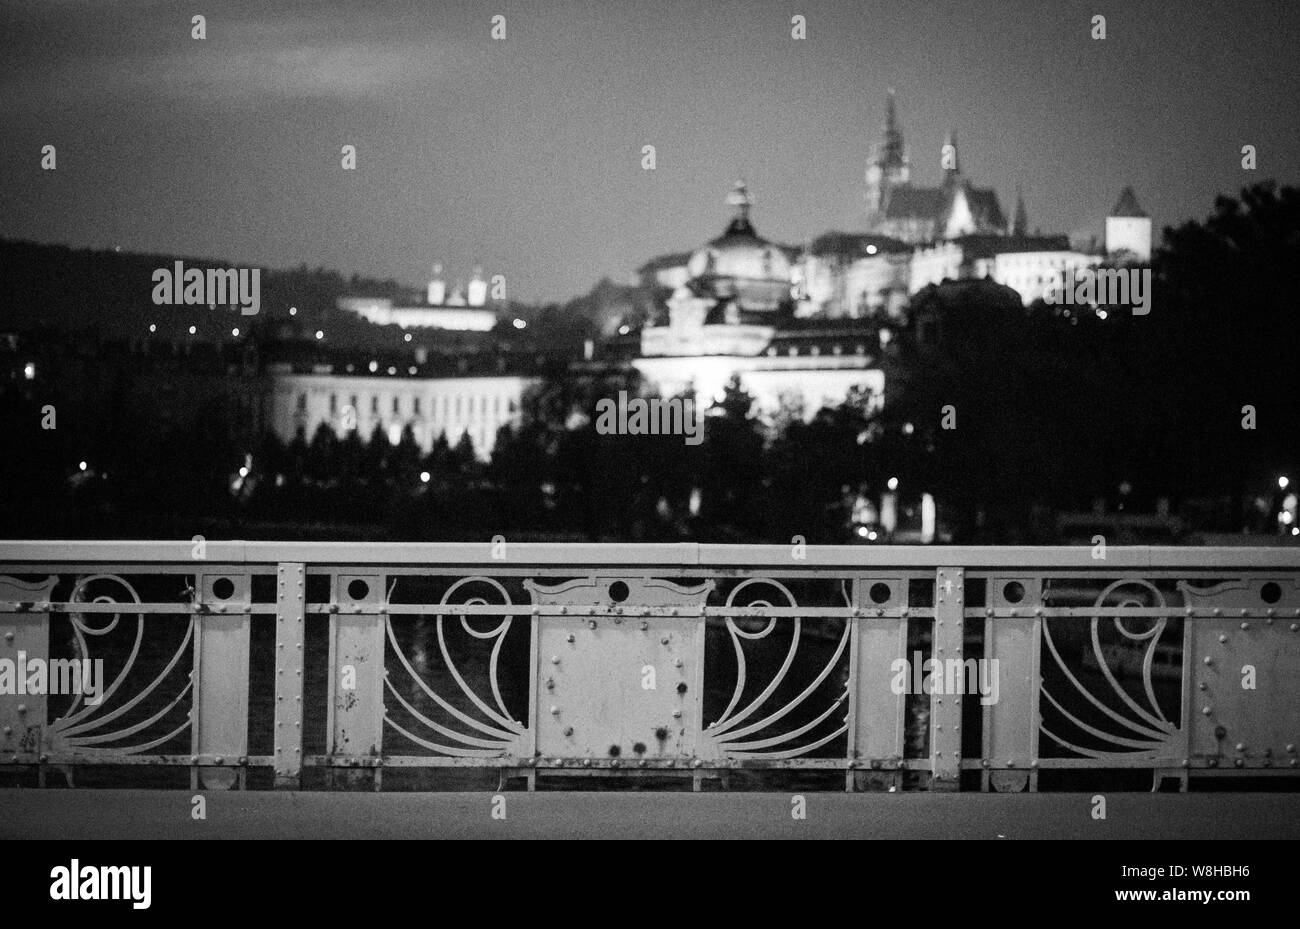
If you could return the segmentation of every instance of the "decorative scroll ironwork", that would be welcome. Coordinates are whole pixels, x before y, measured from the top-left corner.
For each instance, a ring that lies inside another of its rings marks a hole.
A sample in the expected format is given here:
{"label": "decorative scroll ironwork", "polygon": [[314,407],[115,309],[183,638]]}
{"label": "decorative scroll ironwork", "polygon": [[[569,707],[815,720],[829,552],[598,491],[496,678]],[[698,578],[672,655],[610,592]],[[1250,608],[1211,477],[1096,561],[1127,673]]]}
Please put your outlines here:
{"label": "decorative scroll ironwork", "polygon": [[[1105,700],[1082,682],[1071,668],[1053,634],[1054,623],[1078,625],[1074,620],[1046,620],[1042,627],[1042,640],[1057,668],[1074,690],[1068,692],[1109,721],[1109,729],[1084,721],[1082,707],[1068,708],[1065,694],[1057,698],[1044,680],[1040,695],[1071,728],[1060,734],[1044,722],[1039,725],[1042,733],[1067,750],[1092,759],[1167,757],[1172,751],[1181,731],[1177,722],[1169,719],[1157,698],[1154,681],[1156,659],[1171,613],[1149,615],[1150,628],[1135,632],[1126,623],[1127,616],[1101,613],[1091,617],[1081,665],[1096,669],[1103,679]],[[1092,604],[1096,610],[1140,608],[1168,609],[1164,595],[1156,585],[1145,579],[1129,578],[1111,582]],[[1138,670],[1142,691],[1136,698],[1119,681],[1115,671],[1133,667],[1127,657],[1136,643],[1142,656]],[[1120,641],[1104,646],[1101,632],[1108,617]],[[1080,744],[1087,736],[1103,747],[1095,747]]]}
{"label": "decorative scroll ironwork", "polygon": [[[114,699],[132,676],[145,641],[145,614],[137,611],[134,639],[111,684],[106,685],[95,703],[86,702],[84,693],[76,694],[68,710],[49,726],[49,746],[52,752],[94,756],[144,754],[165,745],[193,726],[188,714],[178,726],[157,737],[151,730],[192,694],[194,684],[192,671],[181,689],[158,709],[142,719],[115,729],[108,727],[129,714],[148,699],[188,652],[193,638],[195,619],[191,616],[187,621],[184,637],[164,666],[149,683],[115,705]],[[79,603],[139,605],[142,601],[133,586],[118,575],[96,574],[79,578],[68,598],[69,605]],[[123,615],[132,611],[90,614],[70,609],[67,614],[78,659],[98,660],[87,639],[98,640],[116,631]],[[106,582],[120,587],[128,599],[122,600],[103,593],[91,597],[90,588]],[[95,626],[87,619],[88,615],[112,617],[104,626]],[[106,745],[142,735],[146,740],[126,745]]]}
{"label": "decorative scroll ironwork", "polygon": [[[385,673],[385,689],[416,722],[443,739],[438,741],[418,735],[386,713],[385,722],[397,732],[417,745],[440,755],[467,758],[489,758],[519,754],[527,725],[513,717],[503,700],[500,683],[500,658],[502,647],[517,617],[505,614],[491,629],[481,630],[471,625],[471,617],[461,614],[458,618],[462,629],[476,641],[492,642],[487,678],[494,705],[484,700],[466,680],[449,651],[442,611],[434,615],[436,637],[443,664],[459,691],[477,711],[477,715],[459,708],[436,691],[406,653],[395,631],[391,615],[385,618],[387,640],[408,678],[440,709],[479,735],[442,725],[418,709]],[[438,606],[454,604],[508,606],[512,602],[503,584],[484,575],[459,579],[448,588]],[[482,583],[488,586],[500,599],[495,603],[483,596],[464,596],[461,592],[470,585]],[[422,655],[417,663],[428,667]]]}
{"label": "decorative scroll ironwork", "polygon": [[[766,737],[754,738],[794,712],[818,690],[839,663],[849,642],[850,624],[846,621],[833,653],[822,668],[798,694],[756,721],[742,726],[762,708],[784,683],[796,660],[803,632],[802,616],[791,617],[791,640],[780,666],[760,692],[742,708],[738,708],[749,675],[745,643],[766,640],[781,621],[775,616],[769,617],[760,629],[749,630],[741,627],[735,616],[726,615],[724,621],[736,658],[736,679],[729,702],[717,720],[707,725],[706,734],[727,758],[785,759],[812,753],[848,731],[847,703],[849,696],[848,682],[826,709],[799,725]],[[787,586],[771,578],[750,578],[729,591],[725,607],[768,608],[797,608],[798,602]],[[802,744],[798,740],[827,723],[837,711],[842,714],[833,720],[834,728]],[[778,593],[782,602],[776,602],[751,590],[755,585],[766,585]],[[847,607],[853,604],[843,581],[840,589]],[[748,590],[748,599],[741,597]]]}

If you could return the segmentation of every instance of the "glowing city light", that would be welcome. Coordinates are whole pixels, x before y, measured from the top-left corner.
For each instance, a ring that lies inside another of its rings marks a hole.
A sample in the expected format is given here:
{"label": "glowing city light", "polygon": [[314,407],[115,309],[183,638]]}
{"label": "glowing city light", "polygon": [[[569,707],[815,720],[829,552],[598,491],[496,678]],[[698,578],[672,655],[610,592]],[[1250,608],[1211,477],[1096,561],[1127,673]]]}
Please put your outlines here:
{"label": "glowing city light", "polygon": [[24,365],[24,376],[26,380],[33,380],[36,375],[36,367],[34,363],[29,362]]}
{"label": "glowing city light", "polygon": [[295,316],[297,312],[297,311],[296,307],[291,307],[289,312],[291,316]]}
{"label": "glowing city light", "polygon": [[189,327],[188,331],[190,335],[192,335],[196,334],[196,327],[192,325],[192,326]]}
{"label": "glowing city light", "polygon": [[899,484],[899,480],[895,477],[891,477],[887,482],[887,486],[890,491],[896,490]]}
{"label": "glowing city light", "polygon": [[525,320],[516,317],[513,321],[513,326],[517,329],[521,330],[525,328],[527,324]]}
{"label": "glowing city light", "polygon": [[860,526],[857,530],[857,534],[861,537],[866,538],[869,532],[868,528],[864,526]]}
{"label": "glowing city light", "polygon": [[878,249],[874,244],[869,244],[866,249],[866,250],[869,255],[873,255],[877,253]]}
{"label": "glowing city light", "polygon": [[408,343],[412,341],[412,334],[408,333],[404,335],[404,341]]}
{"label": "glowing city light", "polygon": [[324,338],[324,334],[322,330],[317,330],[314,337],[318,340],[322,340]]}
{"label": "glowing city light", "polygon": [[1289,478],[1286,476],[1280,476],[1277,481],[1279,489],[1285,490],[1289,485]]}
{"label": "glowing city light", "polygon": [[621,325],[618,331],[620,335],[627,335],[630,331],[630,327],[626,325]]}
{"label": "glowing city light", "polygon": [[233,328],[231,332],[233,337],[238,337],[240,334],[240,330],[237,328]]}
{"label": "glowing city light", "polygon": [[391,376],[396,374],[396,366],[391,366],[387,369],[387,373]]}
{"label": "glowing city light", "polygon": [[249,470],[247,467],[243,467],[241,466],[238,473],[241,478],[245,478],[248,476]]}
{"label": "glowing city light", "polygon": [[88,466],[87,462],[83,460],[79,464],[79,470],[83,471],[87,471]]}
{"label": "glowing city light", "polygon": [[155,324],[150,324],[149,329],[150,333],[155,333],[157,328]]}
{"label": "glowing city light", "polygon": [[369,364],[368,368],[371,373],[377,372],[378,368],[377,362],[372,360]]}
{"label": "glowing city light", "polygon": [[431,478],[430,472],[426,471],[422,471],[420,475],[420,480],[424,483],[428,483]]}

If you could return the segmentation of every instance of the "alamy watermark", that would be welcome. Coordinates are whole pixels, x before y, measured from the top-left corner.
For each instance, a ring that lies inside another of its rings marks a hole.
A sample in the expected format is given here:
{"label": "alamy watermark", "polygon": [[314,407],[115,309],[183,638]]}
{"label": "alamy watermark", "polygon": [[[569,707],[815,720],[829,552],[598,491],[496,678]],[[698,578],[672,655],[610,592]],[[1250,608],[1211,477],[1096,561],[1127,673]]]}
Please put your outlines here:
{"label": "alamy watermark", "polygon": [[154,305],[239,305],[243,316],[257,315],[260,309],[260,269],[237,268],[215,269],[184,268],[183,262],[175,261],[173,269],[159,268],[152,273],[151,280],[156,284],[151,295]]}
{"label": "alamy watermark", "polygon": [[891,690],[895,695],[912,694],[931,694],[948,695],[979,694],[983,705],[997,704],[999,696],[998,659],[923,659],[921,651],[914,651],[912,662],[905,658],[894,659],[890,667],[892,673]]}
{"label": "alamy watermark", "polygon": [[629,398],[626,390],[618,392],[618,399],[603,398],[597,402],[596,432],[601,435],[684,435],[686,445],[699,445],[703,439],[704,425],[703,416],[693,399],[685,398],[659,399]]}
{"label": "alamy watermark", "polygon": [[0,658],[0,696],[83,695],[87,705],[98,705],[103,696],[104,678],[104,663],[102,659],[60,659],[48,660],[37,657],[28,659],[26,652],[20,650],[16,661],[9,658]]}
{"label": "alamy watermark", "polygon": [[103,866],[81,865],[79,859],[72,858],[68,866],[57,866],[50,871],[51,881],[50,898],[59,901],[94,900],[129,900],[136,910],[148,909],[151,904],[151,866]]}
{"label": "alamy watermark", "polygon": [[1067,268],[1050,284],[1043,301],[1049,305],[1129,306],[1134,316],[1146,315],[1150,312],[1151,296],[1151,270],[1147,268]]}

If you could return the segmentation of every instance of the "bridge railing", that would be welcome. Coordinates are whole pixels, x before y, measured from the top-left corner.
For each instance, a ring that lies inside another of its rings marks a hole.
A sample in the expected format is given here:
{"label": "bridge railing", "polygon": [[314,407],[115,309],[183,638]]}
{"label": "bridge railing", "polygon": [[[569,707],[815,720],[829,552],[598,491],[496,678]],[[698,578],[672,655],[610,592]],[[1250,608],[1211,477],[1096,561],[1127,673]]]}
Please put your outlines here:
{"label": "bridge railing", "polygon": [[106,770],[149,784],[156,768],[188,770],[192,786],[380,786],[419,769],[490,769],[533,785],[540,776],[687,777],[696,785],[785,772],[842,774],[846,787],[1034,790],[1109,773],[1178,781],[1211,776],[1296,777],[1300,725],[1300,549],[908,547],[521,544],[498,539],[490,543],[417,544],[186,542],[0,542],[0,777],[42,784],[54,773],[72,783],[93,783]]}

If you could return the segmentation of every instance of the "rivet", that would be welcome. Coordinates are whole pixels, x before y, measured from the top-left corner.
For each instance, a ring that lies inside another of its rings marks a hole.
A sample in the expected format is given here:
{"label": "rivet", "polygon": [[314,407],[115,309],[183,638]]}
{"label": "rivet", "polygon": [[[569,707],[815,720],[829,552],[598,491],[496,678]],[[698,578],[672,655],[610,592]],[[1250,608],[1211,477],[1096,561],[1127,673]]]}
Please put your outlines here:
{"label": "rivet", "polygon": [[683,660],[680,658],[676,658],[673,663],[674,667],[681,668],[683,665]]}
{"label": "rivet", "polygon": [[987,768],[991,765],[988,759],[981,759],[981,767]]}
{"label": "rivet", "polygon": [[558,665],[560,661],[559,655],[553,655],[551,659],[552,664]]}
{"label": "rivet", "polygon": [[548,678],[545,685],[547,689],[553,689],[555,685],[554,678]]}
{"label": "rivet", "polygon": [[697,758],[692,761],[692,767],[697,768],[702,767],[702,760]]}
{"label": "rivet", "polygon": [[1208,684],[1204,682],[1199,682],[1198,688],[1202,691],[1208,690]]}
{"label": "rivet", "polygon": [[6,725],[3,730],[3,735],[8,736],[12,734],[12,727]]}
{"label": "rivet", "polygon": [[1015,763],[1014,759],[1009,759],[1007,762],[1007,767],[1014,767]]}
{"label": "rivet", "polygon": [[559,715],[559,707],[552,705],[550,708],[550,713],[553,715]]}
{"label": "rivet", "polygon": [[648,623],[644,621],[639,623],[639,628],[642,632],[648,630]]}
{"label": "rivet", "polygon": [[191,765],[197,764],[199,760],[198,756],[191,756],[190,761]]}
{"label": "rivet", "polygon": [[1210,706],[1204,706],[1202,710],[1203,715],[1207,716],[1211,715],[1212,710]]}
{"label": "rivet", "polygon": [[985,608],[985,615],[988,617],[992,617],[994,612],[992,608]]}
{"label": "rivet", "polygon": [[664,645],[668,645],[670,640],[669,639],[669,638],[665,636],[665,637],[661,638],[661,644]]}
{"label": "rivet", "polygon": [[567,606],[561,606],[559,611],[563,616],[563,614],[567,614],[568,610],[567,611]]}
{"label": "rivet", "polygon": [[679,710],[674,710],[672,714],[673,718],[681,718],[682,714],[682,711],[678,709]]}
{"label": "rivet", "polygon": [[48,762],[48,756],[44,754],[41,754],[38,759],[39,762],[43,764]]}
{"label": "rivet", "polygon": [[591,763],[591,759],[585,758],[582,762],[583,767],[590,767]]}
{"label": "rivet", "polygon": [[1288,743],[1286,746],[1286,752],[1294,754],[1296,750],[1294,743]]}
{"label": "rivet", "polygon": [[224,764],[224,760],[222,756],[216,756],[215,760],[215,764],[220,765]]}
{"label": "rivet", "polygon": [[1241,630],[1246,630],[1250,628],[1250,623],[1243,621],[1240,625]]}
{"label": "rivet", "polygon": [[1213,660],[1211,656],[1204,656],[1203,663],[1208,666],[1213,665]]}
{"label": "rivet", "polygon": [[1186,768],[1190,768],[1190,760],[1185,758],[1181,762],[1181,767]]}
{"label": "rivet", "polygon": [[570,726],[566,726],[563,731],[563,735],[567,737],[572,736],[574,729]]}
{"label": "rivet", "polygon": [[1235,747],[1236,751],[1241,752],[1245,751],[1245,744],[1238,742]]}
{"label": "rivet", "polygon": [[1235,766],[1239,768],[1244,766],[1244,760],[1240,758],[1236,758],[1234,762]]}
{"label": "rivet", "polygon": [[1213,609],[1212,614],[1217,617],[1222,615],[1222,609],[1217,607]]}
{"label": "rivet", "polygon": [[1218,758],[1208,758],[1207,765],[1212,768],[1219,766],[1218,765]]}
{"label": "rivet", "polygon": [[[1221,643],[1225,643],[1228,641],[1228,637],[1224,634],[1220,634],[1217,640]],[[1205,663],[1210,664],[1209,659],[1207,658]]]}
{"label": "rivet", "polygon": [[573,643],[575,639],[574,635],[571,633],[566,635],[566,642]]}
{"label": "rivet", "polygon": [[11,631],[7,631],[4,635],[6,642],[12,642],[14,639],[14,633]]}
{"label": "rivet", "polygon": [[595,630],[598,624],[595,620],[591,620],[588,624],[589,629]]}
{"label": "rivet", "polygon": [[25,714],[27,710],[26,704],[18,704],[16,709],[18,714]]}

